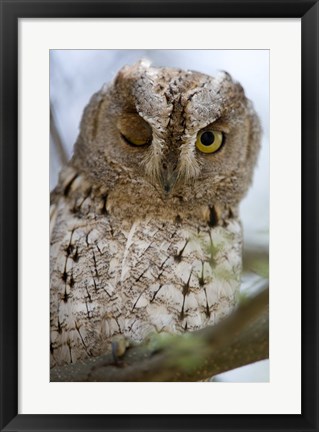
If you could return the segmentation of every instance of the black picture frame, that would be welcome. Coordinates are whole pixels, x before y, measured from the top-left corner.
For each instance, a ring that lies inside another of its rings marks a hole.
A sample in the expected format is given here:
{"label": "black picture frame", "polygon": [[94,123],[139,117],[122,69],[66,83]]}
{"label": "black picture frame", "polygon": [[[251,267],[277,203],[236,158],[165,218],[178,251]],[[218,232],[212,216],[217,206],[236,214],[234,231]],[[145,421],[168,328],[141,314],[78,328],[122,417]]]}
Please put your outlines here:
{"label": "black picture frame", "polygon": [[[132,430],[151,431],[209,430],[216,431],[319,431],[318,410],[318,347],[318,273],[316,269],[318,262],[318,132],[319,22],[319,6],[317,0],[201,0],[196,1],[182,0],[133,0],[67,1],[55,0],[47,1],[1,0],[1,114],[0,118],[1,142],[1,190],[0,194],[1,214],[1,248],[0,252],[1,298],[1,404],[0,431],[77,431],[128,431]],[[269,18],[301,18],[302,28],[302,415],[296,415],[24,415],[18,414],[18,121],[18,18],[52,18],[112,17],[143,18],[157,17],[188,18],[196,17]]]}

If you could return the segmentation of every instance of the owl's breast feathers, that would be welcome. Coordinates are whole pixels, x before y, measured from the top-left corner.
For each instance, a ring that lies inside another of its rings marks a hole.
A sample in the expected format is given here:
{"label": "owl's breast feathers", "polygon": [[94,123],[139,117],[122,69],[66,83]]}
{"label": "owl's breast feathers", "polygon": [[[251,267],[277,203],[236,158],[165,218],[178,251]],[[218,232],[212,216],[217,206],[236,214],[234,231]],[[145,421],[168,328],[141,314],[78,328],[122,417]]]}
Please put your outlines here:
{"label": "owl's breast feathers", "polygon": [[112,337],[122,333],[129,339],[140,342],[153,332],[176,332],[191,331],[216,322],[231,311],[235,304],[240,283],[242,235],[241,224],[236,217],[229,218],[221,225],[183,218],[179,216],[172,219],[150,217],[138,218],[122,218],[109,212],[107,204],[108,196],[106,192],[97,193],[87,182],[69,167],[61,177],[60,185],[52,195],[51,218],[51,250],[50,265],[51,287],[51,366],[73,362],[86,357],[99,355],[110,349]]}

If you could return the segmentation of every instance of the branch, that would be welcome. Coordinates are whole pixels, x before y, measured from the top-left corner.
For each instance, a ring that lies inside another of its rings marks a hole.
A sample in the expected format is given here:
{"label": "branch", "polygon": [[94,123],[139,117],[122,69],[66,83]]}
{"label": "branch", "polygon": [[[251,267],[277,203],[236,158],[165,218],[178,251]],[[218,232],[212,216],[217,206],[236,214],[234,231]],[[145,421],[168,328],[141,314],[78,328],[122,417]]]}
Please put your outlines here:
{"label": "branch", "polygon": [[58,154],[61,166],[63,166],[67,164],[68,160],[67,153],[61,137],[56,124],[54,109],[52,104],[50,102],[50,132]]}
{"label": "branch", "polygon": [[220,373],[267,358],[269,354],[268,305],[268,287],[254,297],[246,301],[238,307],[234,313],[215,326],[210,326],[198,331],[177,335],[161,334],[155,335],[142,344],[129,347],[119,361],[115,361],[111,353],[62,367],[56,367],[51,370],[51,381],[193,381],[203,380]]}

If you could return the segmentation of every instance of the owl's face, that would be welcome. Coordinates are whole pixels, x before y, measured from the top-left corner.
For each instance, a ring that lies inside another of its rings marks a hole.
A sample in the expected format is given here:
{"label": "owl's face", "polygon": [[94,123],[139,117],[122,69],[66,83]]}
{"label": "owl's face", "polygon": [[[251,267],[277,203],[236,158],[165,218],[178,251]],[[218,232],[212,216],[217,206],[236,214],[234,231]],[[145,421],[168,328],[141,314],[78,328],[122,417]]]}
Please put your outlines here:
{"label": "owl's face", "polygon": [[195,203],[199,200],[208,203],[216,201],[231,205],[236,205],[245,193],[250,183],[260,144],[260,125],[251,103],[246,97],[240,84],[234,82],[227,73],[221,73],[215,78],[196,72],[165,68],[153,68],[140,63],[121,70],[112,84],[93,97],[84,115],[82,122],[78,151],[83,155],[85,151],[89,160],[87,168],[100,182],[109,177],[110,167],[116,167],[126,173],[128,178],[136,181],[139,187],[151,188],[157,197],[168,203],[174,197],[183,195]]}

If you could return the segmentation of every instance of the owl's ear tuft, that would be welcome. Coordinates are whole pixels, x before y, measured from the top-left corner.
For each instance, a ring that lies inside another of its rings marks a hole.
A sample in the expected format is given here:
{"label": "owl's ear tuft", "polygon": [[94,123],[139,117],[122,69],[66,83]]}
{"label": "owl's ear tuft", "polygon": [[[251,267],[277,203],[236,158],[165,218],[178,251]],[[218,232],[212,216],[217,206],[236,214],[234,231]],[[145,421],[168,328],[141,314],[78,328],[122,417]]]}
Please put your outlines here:
{"label": "owl's ear tuft", "polygon": [[114,79],[114,86],[116,87],[120,86],[123,81],[123,80],[127,79],[130,74],[130,67],[126,65],[119,70]]}
{"label": "owl's ear tuft", "polygon": [[121,68],[115,77],[114,82],[114,86],[116,87],[121,86],[123,82],[126,83],[129,81],[138,79],[142,74],[148,71],[151,65],[150,61],[146,59],[142,59],[136,63],[132,65],[126,65]]}
{"label": "owl's ear tuft", "polygon": [[219,71],[219,72],[217,76],[217,78],[221,77],[224,79],[222,80],[226,80],[230,82],[233,82],[233,79],[231,75],[227,71],[223,70]]}
{"label": "owl's ear tuft", "polygon": [[241,94],[244,95],[245,95],[245,93],[244,89],[241,84],[237,81],[234,80],[230,74],[226,71],[223,70],[219,72],[216,77],[216,80],[221,83],[222,81],[224,84],[226,83],[232,86],[236,89],[236,92]]}
{"label": "owl's ear tuft", "polygon": [[141,71],[137,63],[133,65],[127,65],[121,68],[117,74],[114,79],[112,89],[113,87],[114,97],[119,98],[119,96],[124,95],[127,100],[128,95],[130,95],[132,90],[133,84],[141,75]]}

